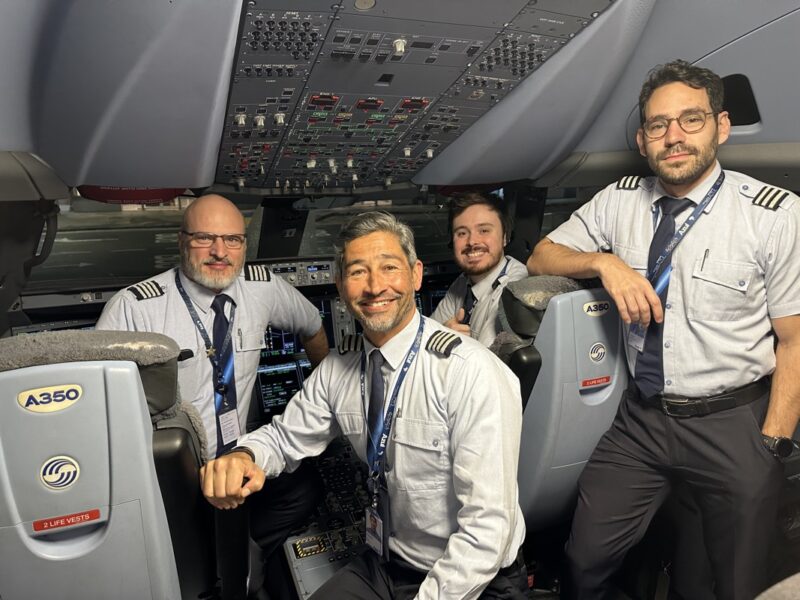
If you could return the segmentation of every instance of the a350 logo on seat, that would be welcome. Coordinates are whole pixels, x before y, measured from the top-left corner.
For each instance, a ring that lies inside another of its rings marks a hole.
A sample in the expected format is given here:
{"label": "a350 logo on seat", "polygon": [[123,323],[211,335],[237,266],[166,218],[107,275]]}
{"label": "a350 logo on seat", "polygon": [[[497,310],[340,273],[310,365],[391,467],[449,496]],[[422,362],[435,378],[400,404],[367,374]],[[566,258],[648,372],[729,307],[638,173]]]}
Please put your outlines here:
{"label": "a350 logo on seat", "polygon": [[60,411],[75,403],[82,395],[82,389],[80,385],[74,384],[65,384],[60,385],[31,389],[18,393],[18,402],[21,407],[32,412],[45,413]]}

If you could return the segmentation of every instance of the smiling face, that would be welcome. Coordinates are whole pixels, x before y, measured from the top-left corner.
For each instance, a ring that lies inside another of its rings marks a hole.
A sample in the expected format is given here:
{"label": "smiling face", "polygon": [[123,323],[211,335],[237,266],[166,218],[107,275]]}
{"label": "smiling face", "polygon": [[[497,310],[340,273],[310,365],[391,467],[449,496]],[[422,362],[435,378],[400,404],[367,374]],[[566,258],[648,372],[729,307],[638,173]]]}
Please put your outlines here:
{"label": "smiling face", "polygon": [[497,265],[504,256],[504,231],[498,213],[487,204],[475,204],[462,211],[458,216],[454,217],[452,222],[454,259],[463,272],[475,283],[481,279]]}
{"label": "smiling face", "polygon": [[[670,122],[665,136],[657,141],[647,138],[641,128],[637,133],[637,141],[641,155],[647,158],[649,166],[658,177],[667,192],[676,197],[682,197],[714,169],[718,145],[727,141],[730,130],[730,124],[727,112],[722,111],[718,116],[709,115],[703,129],[695,133],[686,134],[675,119]],[[680,82],[673,82],[657,88],[652,94],[645,107],[645,121],[658,117],[672,119],[691,111],[707,113],[712,111],[706,90],[693,88]]]}
{"label": "smiling face", "polygon": [[361,324],[368,339],[376,346],[380,346],[402,330],[414,318],[414,292],[420,289],[422,278],[422,263],[418,260],[410,265],[397,237],[392,233],[377,231],[345,243],[342,264],[342,272],[337,278],[337,285],[341,297],[353,315]]}
{"label": "smiling face", "polygon": [[[217,237],[209,248],[197,248],[190,237],[182,234],[178,237],[181,260],[181,270],[191,280],[216,292],[223,290],[233,283],[242,269],[246,254],[246,244],[238,249],[228,249],[221,238]],[[223,197],[215,195],[208,195],[195,200],[186,211],[182,227],[185,232],[203,232],[215,234],[245,234],[245,226],[243,217],[237,207]]]}

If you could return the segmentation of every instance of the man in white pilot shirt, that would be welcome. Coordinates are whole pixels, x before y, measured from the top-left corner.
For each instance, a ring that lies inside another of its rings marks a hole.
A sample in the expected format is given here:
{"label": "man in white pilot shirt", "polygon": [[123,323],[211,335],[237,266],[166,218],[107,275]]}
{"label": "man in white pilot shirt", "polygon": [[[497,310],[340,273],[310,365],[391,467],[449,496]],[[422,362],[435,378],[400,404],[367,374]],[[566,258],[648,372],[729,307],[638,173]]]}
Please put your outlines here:
{"label": "man in white pilot shirt", "polygon": [[[268,324],[299,335],[312,365],[317,365],[328,352],[328,342],[317,309],[295,289],[259,265],[245,265],[246,246],[245,221],[239,209],[225,197],[211,194],[196,199],[185,211],[179,237],[180,266],[120,291],[107,304],[97,324],[97,329],[158,332],[172,337],[181,348],[192,350],[194,356],[180,363],[178,377],[181,398],[196,408],[203,422],[208,442],[206,458],[213,458],[235,444],[239,434],[245,430],[261,349],[265,346],[264,333]],[[314,508],[321,484],[315,471],[309,466],[300,466],[295,472],[288,473],[250,504],[250,534],[263,551],[268,570],[281,570],[282,553],[279,548],[292,529],[305,520]],[[214,384],[215,370],[206,344],[216,343],[215,326],[219,317],[218,304],[228,321],[233,375],[227,393],[235,399],[227,413],[217,408]],[[293,598],[294,592],[278,578],[266,577],[266,588],[273,600]],[[196,321],[200,322],[208,339],[207,343]],[[219,513],[218,518],[230,517]]]}
{"label": "man in white pilot shirt", "polygon": [[518,380],[503,363],[476,341],[459,336],[417,313],[413,297],[422,280],[422,264],[416,257],[411,229],[387,213],[371,212],[358,215],[341,231],[337,278],[340,295],[364,330],[363,345],[349,344],[353,350],[330,354],[312,374],[281,417],[243,438],[232,452],[206,465],[201,473],[204,494],[217,508],[234,508],[265,484],[265,477],[274,477],[306,456],[319,455],[333,438],[344,433],[371,470],[376,510],[367,510],[377,544],[339,571],[312,596],[316,599],[335,598],[526,598],[527,578],[519,550],[526,532],[518,501],[517,470],[521,425],[521,405]]}
{"label": "man in white pilot shirt", "polygon": [[470,192],[452,197],[449,216],[452,235],[454,259],[463,272],[453,283],[431,316],[435,320],[458,332],[472,337],[488,347],[492,344],[498,332],[497,313],[502,291],[508,283],[528,276],[527,267],[512,257],[503,254],[511,227],[511,220],[501,199],[494,195]]}

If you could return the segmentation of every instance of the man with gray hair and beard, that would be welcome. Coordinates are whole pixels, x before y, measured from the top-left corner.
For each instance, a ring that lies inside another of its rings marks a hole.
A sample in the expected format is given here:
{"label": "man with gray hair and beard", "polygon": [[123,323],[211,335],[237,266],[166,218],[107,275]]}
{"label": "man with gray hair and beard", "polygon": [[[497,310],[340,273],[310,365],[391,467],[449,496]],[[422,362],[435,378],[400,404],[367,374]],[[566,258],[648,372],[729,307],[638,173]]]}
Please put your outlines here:
{"label": "man with gray hair and beard", "polygon": [[527,576],[519,550],[526,531],[518,502],[517,469],[521,429],[521,403],[518,380],[499,359],[475,340],[460,335],[417,313],[413,295],[422,283],[422,263],[417,259],[411,229],[386,212],[370,212],[357,215],[341,230],[336,280],[341,299],[363,327],[364,335],[346,341],[339,353],[330,354],[306,381],[283,415],[239,441],[239,447],[202,468],[203,492],[216,508],[235,508],[289,467],[303,458],[320,454],[335,437],[344,434],[369,468],[369,502],[365,509],[365,538],[370,548],[345,566],[312,595],[313,600],[341,599],[420,600],[518,599],[527,598]]}
{"label": "man with gray hair and beard", "polygon": [[[328,352],[328,343],[317,309],[298,292],[280,278],[270,276],[268,268],[245,265],[246,241],[244,217],[233,203],[220,195],[206,195],[195,200],[185,211],[179,238],[180,266],[120,291],[106,304],[96,329],[157,332],[172,337],[182,349],[190,349],[194,356],[179,363],[178,381],[181,398],[197,408],[205,427],[208,444],[207,459],[213,459],[236,445],[239,436],[244,433],[261,350],[265,345],[265,332],[268,325],[299,335],[312,365],[317,365]],[[258,499],[258,507],[251,511],[251,533],[268,557],[278,548],[290,530],[313,509],[318,484],[310,470],[302,468],[282,478]]]}

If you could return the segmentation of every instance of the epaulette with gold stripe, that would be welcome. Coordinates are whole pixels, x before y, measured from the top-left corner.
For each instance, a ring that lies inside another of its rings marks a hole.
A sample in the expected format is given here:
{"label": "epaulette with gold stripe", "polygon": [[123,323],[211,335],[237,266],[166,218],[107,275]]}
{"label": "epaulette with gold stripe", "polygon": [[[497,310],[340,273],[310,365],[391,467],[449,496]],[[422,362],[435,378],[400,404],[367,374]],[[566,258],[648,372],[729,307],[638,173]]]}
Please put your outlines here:
{"label": "epaulette with gold stripe", "polygon": [[618,181],[616,185],[616,189],[625,190],[634,190],[638,189],[640,183],[643,178],[642,176],[625,176]]}
{"label": "epaulette with gold stripe", "polygon": [[463,342],[456,334],[446,331],[440,330],[433,333],[426,344],[426,349],[435,354],[445,357],[449,357],[454,348]]}
{"label": "epaulette with gold stripe", "polygon": [[271,280],[271,275],[268,264],[246,263],[244,269],[245,280],[250,281],[256,281],[267,282]]}
{"label": "epaulette with gold stripe", "polygon": [[764,186],[755,196],[753,199],[752,204],[769,210],[776,211],[782,202],[789,196],[789,192],[780,188],[769,186]]}
{"label": "epaulette with gold stripe", "polygon": [[343,337],[339,345],[338,350],[340,354],[344,354],[348,352],[361,352],[363,349],[363,339],[362,335],[350,334]]}
{"label": "epaulette with gold stripe", "polygon": [[153,280],[150,280],[141,282],[127,288],[135,297],[139,301],[155,298],[164,295],[165,292],[158,283]]}

